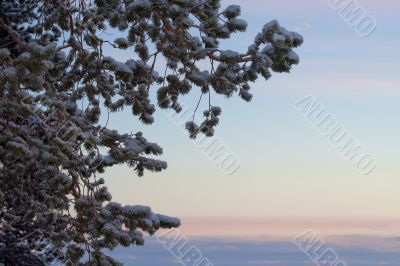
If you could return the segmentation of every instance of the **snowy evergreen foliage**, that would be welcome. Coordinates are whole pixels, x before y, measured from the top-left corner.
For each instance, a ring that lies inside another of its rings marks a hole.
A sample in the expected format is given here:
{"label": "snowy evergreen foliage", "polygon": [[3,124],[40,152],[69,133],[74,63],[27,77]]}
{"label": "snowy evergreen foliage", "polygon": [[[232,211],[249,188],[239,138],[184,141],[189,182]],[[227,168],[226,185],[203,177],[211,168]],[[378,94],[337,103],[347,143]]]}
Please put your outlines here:
{"label": "snowy evergreen foliage", "polygon": [[[232,6],[221,11],[220,0],[23,0],[2,0],[0,4],[0,238],[0,261],[17,259],[11,255],[33,256],[39,266],[57,258],[67,265],[120,265],[117,261],[103,253],[104,249],[112,249],[117,246],[143,245],[143,233],[154,234],[158,229],[179,227],[179,219],[153,213],[148,206],[123,206],[112,201],[104,180],[96,176],[114,165],[127,164],[140,176],[146,171],[161,171],[167,167],[167,163],[153,158],[163,153],[161,147],[146,140],[142,133],[124,134],[100,124],[99,120],[103,111],[116,112],[128,107],[142,123],[151,124],[156,107],[180,111],[179,97],[197,88],[210,97],[200,126],[189,120],[186,126],[192,138],[201,133],[212,136],[222,110],[211,104],[211,93],[230,97],[236,93],[246,101],[251,101],[250,84],[260,76],[269,79],[272,72],[288,72],[300,59],[292,49],[302,44],[302,37],[281,27],[276,20],[266,24],[246,51],[242,53],[219,48],[219,41],[230,37],[232,33],[246,31],[247,22],[239,18],[240,6]],[[131,58],[121,62],[113,58],[110,50],[130,50]],[[159,74],[155,71],[156,60],[167,62]],[[209,61],[211,67],[202,70],[198,66],[200,61]],[[150,95],[154,89],[158,98],[152,102]],[[108,30],[121,33],[116,35],[101,34]],[[37,241],[37,234],[41,236],[42,241]]]}
{"label": "snowy evergreen foliage", "polygon": [[0,262],[6,265],[31,266],[43,266],[55,260],[62,260],[63,256],[63,250],[52,245],[49,238],[51,234],[29,223],[23,223],[16,224],[12,227],[0,228]]}

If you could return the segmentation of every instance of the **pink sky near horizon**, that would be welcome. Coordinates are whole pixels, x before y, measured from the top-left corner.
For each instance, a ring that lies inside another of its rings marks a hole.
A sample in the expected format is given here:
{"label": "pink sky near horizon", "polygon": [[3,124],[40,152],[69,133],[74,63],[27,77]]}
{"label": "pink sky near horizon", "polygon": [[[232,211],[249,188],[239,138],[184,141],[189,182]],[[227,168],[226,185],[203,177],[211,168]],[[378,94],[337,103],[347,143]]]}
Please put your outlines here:
{"label": "pink sky near horizon", "polygon": [[239,238],[248,238],[253,240],[280,239],[290,239],[306,231],[311,229],[322,236],[335,238],[348,236],[352,235],[357,236],[384,237],[393,237],[400,236],[400,220],[391,219],[354,219],[334,218],[330,219],[310,218],[299,219],[281,218],[262,219],[218,218],[181,218],[182,225],[179,229],[182,233],[191,237],[216,237]]}

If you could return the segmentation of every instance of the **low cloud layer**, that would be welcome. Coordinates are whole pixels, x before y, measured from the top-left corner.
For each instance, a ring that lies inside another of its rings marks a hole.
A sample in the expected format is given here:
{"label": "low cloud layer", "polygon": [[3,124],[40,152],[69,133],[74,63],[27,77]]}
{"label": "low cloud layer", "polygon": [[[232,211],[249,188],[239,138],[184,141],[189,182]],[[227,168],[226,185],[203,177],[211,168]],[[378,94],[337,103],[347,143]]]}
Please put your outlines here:
{"label": "low cloud layer", "polygon": [[[222,266],[226,265],[235,266],[258,265],[273,266],[310,266],[315,265],[308,257],[291,242],[278,242],[274,241],[268,242],[241,240],[199,239],[190,241],[194,245],[216,266]],[[374,266],[378,265],[393,266],[398,266],[400,261],[400,249],[392,249],[387,247],[400,246],[400,238],[359,238],[350,236],[337,241],[343,244],[331,244],[327,243],[340,257],[349,266]],[[165,266],[177,266],[182,265],[178,260],[155,239],[148,239],[143,247],[127,248],[119,248],[114,251],[113,255],[127,266],[133,265],[150,266],[162,265]],[[380,242],[379,246],[375,245]]]}

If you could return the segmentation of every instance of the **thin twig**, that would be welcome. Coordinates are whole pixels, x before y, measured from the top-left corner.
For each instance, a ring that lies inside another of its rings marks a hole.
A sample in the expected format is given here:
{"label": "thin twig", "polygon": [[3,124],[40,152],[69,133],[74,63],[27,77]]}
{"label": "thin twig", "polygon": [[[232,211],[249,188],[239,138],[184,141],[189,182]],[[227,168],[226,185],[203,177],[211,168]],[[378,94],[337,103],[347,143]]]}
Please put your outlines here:
{"label": "thin twig", "polygon": [[199,106],[200,103],[202,99],[203,93],[201,93],[201,95],[199,99],[196,107],[194,111],[193,116],[192,122],[194,122],[195,115]]}

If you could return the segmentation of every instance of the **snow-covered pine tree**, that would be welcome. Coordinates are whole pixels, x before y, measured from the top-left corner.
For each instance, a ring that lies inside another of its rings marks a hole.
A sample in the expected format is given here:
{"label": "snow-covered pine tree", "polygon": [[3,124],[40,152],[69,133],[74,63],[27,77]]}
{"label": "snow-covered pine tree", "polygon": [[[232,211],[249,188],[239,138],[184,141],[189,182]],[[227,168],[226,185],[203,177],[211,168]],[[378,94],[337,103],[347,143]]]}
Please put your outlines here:
{"label": "snow-covered pine tree", "polygon": [[[0,262],[7,256],[9,261],[20,261],[18,256],[33,256],[32,261],[45,264],[56,258],[68,265],[118,265],[117,261],[101,252],[119,245],[127,246],[144,244],[143,233],[155,233],[158,229],[179,227],[179,219],[153,213],[148,206],[124,206],[112,201],[104,180],[96,176],[114,165],[127,164],[140,176],[146,171],[161,171],[167,167],[166,162],[154,159],[154,155],[160,155],[163,151],[157,144],[148,142],[141,133],[123,134],[98,122],[104,112],[116,112],[124,108],[131,108],[132,114],[145,124],[151,124],[156,107],[180,111],[179,97],[196,87],[209,96],[213,93],[228,97],[237,94],[246,101],[251,101],[250,84],[260,76],[269,79],[272,72],[287,72],[300,61],[293,49],[302,43],[302,37],[281,27],[276,20],[266,24],[246,51],[241,52],[220,49],[219,40],[230,38],[232,33],[246,31],[247,22],[239,18],[241,7],[234,5],[222,10],[219,0],[2,0],[0,4],[0,201]],[[204,112],[204,121],[198,125],[189,120],[186,126],[192,138],[201,133],[212,136],[222,110],[208,102]],[[131,56],[124,62],[117,61],[112,55],[115,50],[127,50]],[[156,72],[156,61],[165,62],[161,75]],[[198,62],[209,62],[208,69],[200,69]],[[43,251],[34,244],[51,248],[53,252]],[[104,34],[109,30],[119,33],[115,35]],[[157,92],[153,101],[151,92]]]}

